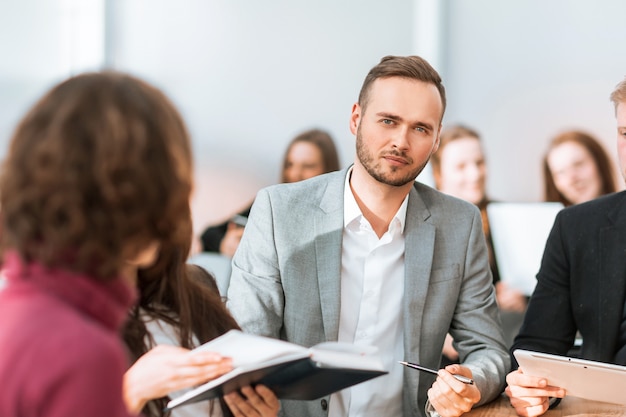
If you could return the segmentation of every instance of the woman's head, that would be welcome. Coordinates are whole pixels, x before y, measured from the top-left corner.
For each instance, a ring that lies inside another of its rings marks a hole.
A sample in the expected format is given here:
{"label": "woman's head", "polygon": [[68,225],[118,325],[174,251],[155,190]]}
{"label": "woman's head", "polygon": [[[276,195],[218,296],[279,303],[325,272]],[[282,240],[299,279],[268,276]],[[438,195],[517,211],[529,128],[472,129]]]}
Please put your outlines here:
{"label": "woman's head", "polygon": [[606,152],[597,140],[588,134],[580,131],[567,131],[556,136],[551,142],[543,160],[543,168],[545,192],[545,201],[561,201],[565,206],[581,203],[615,191],[616,189],[612,163]]}
{"label": "woman's head", "polygon": [[287,183],[300,181],[306,179],[322,174],[334,171],[339,170],[339,163],[338,154],[333,139],[327,132],[317,129],[313,129],[304,132],[295,137],[289,144],[284,156],[281,182]]}
{"label": "woman's head", "polygon": [[484,155],[478,133],[468,127],[457,125],[443,130],[440,136],[440,144],[438,150],[431,156],[431,163],[436,187],[442,192],[465,200],[477,205],[484,201],[486,197],[486,178],[487,172]]}
{"label": "woman's head", "polygon": [[91,274],[100,279],[109,279],[117,275],[125,262],[155,243],[183,241],[188,236],[178,228],[181,213],[188,209],[192,183],[192,158],[189,138],[182,119],[170,101],[156,88],[134,77],[114,72],[103,72],[80,75],[69,79],[54,87],[26,115],[14,133],[0,177],[2,217],[2,248],[15,250],[28,261],[37,261],[49,266],[66,268]]}

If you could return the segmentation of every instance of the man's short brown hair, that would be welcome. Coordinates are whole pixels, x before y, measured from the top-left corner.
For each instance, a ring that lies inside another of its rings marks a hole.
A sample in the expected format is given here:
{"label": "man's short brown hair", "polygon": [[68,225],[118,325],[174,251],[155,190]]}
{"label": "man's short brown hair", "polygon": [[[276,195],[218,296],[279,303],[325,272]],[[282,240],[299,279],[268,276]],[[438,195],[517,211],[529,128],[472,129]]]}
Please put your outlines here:
{"label": "man's short brown hair", "polygon": [[400,77],[412,79],[434,85],[438,89],[442,104],[442,120],[446,105],[446,98],[445,89],[442,83],[442,79],[435,69],[425,60],[418,56],[384,56],[377,65],[370,70],[365,79],[360,92],[358,102],[364,112],[368,104],[369,94],[373,82],[380,78]]}

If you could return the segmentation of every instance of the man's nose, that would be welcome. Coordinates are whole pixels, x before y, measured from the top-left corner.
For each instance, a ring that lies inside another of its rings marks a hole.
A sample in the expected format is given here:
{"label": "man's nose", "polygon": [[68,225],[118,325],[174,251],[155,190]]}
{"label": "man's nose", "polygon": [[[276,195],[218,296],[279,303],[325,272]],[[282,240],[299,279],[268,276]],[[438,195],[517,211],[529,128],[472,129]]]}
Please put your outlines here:
{"label": "man's nose", "polygon": [[407,127],[400,127],[394,131],[392,136],[391,141],[394,147],[398,149],[404,150],[408,149],[409,145],[410,138],[409,137],[410,133],[410,129]]}

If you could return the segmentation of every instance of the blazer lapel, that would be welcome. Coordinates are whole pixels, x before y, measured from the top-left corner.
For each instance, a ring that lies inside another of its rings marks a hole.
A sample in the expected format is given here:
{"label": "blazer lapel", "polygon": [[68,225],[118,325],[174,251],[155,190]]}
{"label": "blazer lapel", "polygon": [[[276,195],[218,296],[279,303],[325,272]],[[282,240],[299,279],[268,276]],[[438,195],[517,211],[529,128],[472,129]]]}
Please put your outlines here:
{"label": "blazer lapel", "polygon": [[315,233],[316,237],[315,246],[316,253],[311,255],[316,256],[319,291],[325,337],[326,341],[336,341],[338,337],[340,308],[341,264],[343,225],[343,204],[346,169],[342,175],[334,175],[328,184],[319,205],[320,210],[315,213]]}
{"label": "blazer lapel", "polygon": [[410,191],[405,226],[405,288],[403,312],[404,320],[404,340],[405,356],[420,360],[418,352],[420,352],[419,343],[422,324],[422,315],[427,294],[432,261],[434,255],[435,227],[427,221],[430,216],[428,208],[414,186]]}
{"label": "blazer lapel", "polygon": [[[599,234],[600,262],[599,277],[594,277],[600,287],[598,293],[599,298],[598,303],[600,307],[600,316],[596,327],[600,333],[599,342],[606,345],[601,346],[600,352],[614,352],[618,338],[624,307],[624,294],[626,286],[626,198],[622,198],[613,210],[608,214],[608,226],[601,229]],[[605,358],[609,361],[614,358]],[[626,197],[626,193],[621,195]]]}

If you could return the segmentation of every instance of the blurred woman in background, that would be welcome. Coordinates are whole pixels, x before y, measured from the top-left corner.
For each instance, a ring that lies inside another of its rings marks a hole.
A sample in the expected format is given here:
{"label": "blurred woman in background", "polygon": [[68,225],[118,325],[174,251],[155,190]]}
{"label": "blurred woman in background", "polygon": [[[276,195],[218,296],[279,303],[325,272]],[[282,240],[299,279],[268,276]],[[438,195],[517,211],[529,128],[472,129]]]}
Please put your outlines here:
{"label": "blurred woman in background", "polygon": [[[479,208],[482,217],[483,229],[489,253],[489,261],[495,287],[498,305],[504,317],[508,317],[504,326],[507,340],[511,344],[521,322],[527,303],[527,298],[523,293],[508,286],[500,280],[496,258],[491,237],[489,220],[487,216],[487,207],[490,201],[486,192],[487,172],[486,161],[479,134],[474,130],[464,125],[454,125],[444,129],[440,136],[440,144],[438,150],[431,157],[432,170],[436,188],[445,193],[467,201],[475,205]],[[453,362],[457,360],[457,353],[450,343],[452,338],[448,337],[444,349],[444,359]]]}
{"label": "blurred woman in background", "polygon": [[519,292],[505,288],[505,284],[500,281],[496,258],[491,238],[489,219],[487,215],[487,206],[490,201],[486,193],[487,169],[485,157],[480,138],[476,131],[468,127],[460,125],[455,125],[443,130],[440,137],[440,145],[438,150],[431,159],[433,174],[436,186],[442,192],[465,200],[476,205],[480,211],[483,223],[483,229],[486,239],[489,252],[489,260],[494,282],[498,292],[498,303],[501,309],[513,311],[523,312],[526,306],[526,298]]}
{"label": "blurred woman in background", "polygon": [[[340,167],[337,149],[331,135],[321,129],[312,129],[301,133],[291,140],[284,154],[281,173],[281,182],[288,183],[304,180],[322,174],[338,170]],[[247,218],[251,209],[251,205],[224,223],[208,227],[201,235],[202,250],[206,252],[218,252],[223,255],[232,258],[239,244]]]}
{"label": "blurred woman in background", "polygon": [[587,133],[575,130],[571,130],[562,133],[553,138],[543,160],[543,168],[545,201],[554,202],[560,202],[566,206],[577,204],[617,191],[613,163],[599,141]]}

